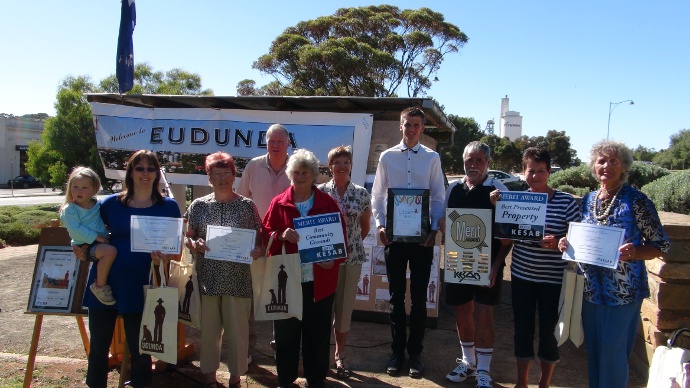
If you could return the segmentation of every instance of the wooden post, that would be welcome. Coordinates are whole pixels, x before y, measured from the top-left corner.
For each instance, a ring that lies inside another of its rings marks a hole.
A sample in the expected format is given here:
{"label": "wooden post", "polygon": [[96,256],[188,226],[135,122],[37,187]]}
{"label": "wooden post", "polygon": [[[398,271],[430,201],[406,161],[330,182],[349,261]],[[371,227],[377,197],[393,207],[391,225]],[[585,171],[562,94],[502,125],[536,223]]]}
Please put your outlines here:
{"label": "wooden post", "polygon": [[34,367],[38,344],[39,341],[43,318],[43,314],[37,314],[35,318],[35,322],[27,363],[23,387],[26,388],[30,388],[32,380],[33,371]]}

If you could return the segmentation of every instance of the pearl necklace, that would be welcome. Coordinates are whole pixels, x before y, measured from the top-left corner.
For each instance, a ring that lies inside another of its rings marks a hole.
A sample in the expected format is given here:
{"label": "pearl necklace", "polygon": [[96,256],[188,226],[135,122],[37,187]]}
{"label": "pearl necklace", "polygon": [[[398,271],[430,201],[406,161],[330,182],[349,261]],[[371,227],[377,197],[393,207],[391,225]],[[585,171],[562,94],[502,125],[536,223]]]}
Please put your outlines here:
{"label": "pearl necklace", "polygon": [[[612,198],[604,200],[599,200],[599,192],[606,191],[607,195],[609,191],[603,188],[601,188],[597,193],[590,206],[591,213],[594,215],[598,222],[598,224],[608,224],[608,222],[603,222],[608,218],[610,214],[618,194],[620,191],[616,192],[616,193]],[[599,202],[601,202],[601,208],[599,203]]]}

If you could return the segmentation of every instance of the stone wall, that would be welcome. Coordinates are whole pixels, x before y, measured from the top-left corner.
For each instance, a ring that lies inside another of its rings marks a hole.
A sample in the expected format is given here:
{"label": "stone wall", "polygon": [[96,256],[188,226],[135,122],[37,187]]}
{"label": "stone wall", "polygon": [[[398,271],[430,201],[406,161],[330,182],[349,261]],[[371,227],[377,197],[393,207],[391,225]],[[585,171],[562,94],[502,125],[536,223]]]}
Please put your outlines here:
{"label": "stone wall", "polygon": [[[657,258],[646,262],[651,296],[643,302],[641,313],[641,323],[631,366],[646,375],[651,360],[656,347],[667,343],[670,333],[679,328],[685,327],[690,329],[690,216],[675,213],[659,212],[660,218],[671,240],[671,252],[664,257]],[[684,335],[677,344],[690,350],[690,336]]]}

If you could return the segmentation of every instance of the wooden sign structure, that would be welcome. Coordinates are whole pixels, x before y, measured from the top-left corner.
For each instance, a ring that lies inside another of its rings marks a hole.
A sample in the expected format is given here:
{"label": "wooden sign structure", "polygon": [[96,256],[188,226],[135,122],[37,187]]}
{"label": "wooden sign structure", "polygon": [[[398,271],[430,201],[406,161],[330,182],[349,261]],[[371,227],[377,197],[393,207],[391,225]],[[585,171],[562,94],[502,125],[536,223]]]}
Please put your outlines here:
{"label": "wooden sign structure", "polygon": [[[89,340],[83,318],[89,313],[81,306],[88,276],[89,263],[80,261],[71,253],[70,238],[66,228],[58,227],[59,221],[53,220],[50,227],[41,229],[36,261],[26,313],[36,315],[23,386],[23,388],[30,388],[44,315],[74,316],[87,357],[90,351]],[[110,347],[109,366],[121,364],[119,387],[123,387],[128,378],[129,364],[129,350],[127,346],[122,319],[118,318]],[[184,324],[178,324],[178,361],[194,354],[194,345],[186,343]]]}

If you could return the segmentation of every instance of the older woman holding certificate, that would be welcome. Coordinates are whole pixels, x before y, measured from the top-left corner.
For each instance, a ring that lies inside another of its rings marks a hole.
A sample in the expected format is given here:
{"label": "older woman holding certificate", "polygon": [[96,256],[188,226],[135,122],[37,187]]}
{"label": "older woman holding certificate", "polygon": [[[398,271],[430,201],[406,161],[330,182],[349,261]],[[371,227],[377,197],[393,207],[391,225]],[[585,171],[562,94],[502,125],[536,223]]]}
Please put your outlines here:
{"label": "older woman holding certificate", "polygon": [[[304,373],[309,387],[323,387],[329,367],[330,338],[333,300],[338,278],[339,266],[345,259],[302,265],[302,294],[303,304],[302,321],[294,318],[273,321],[276,345],[276,361],[278,377],[280,387],[289,387],[297,379],[300,349],[301,343]],[[274,240],[268,254],[273,255],[281,255],[283,243],[288,254],[298,252],[299,233],[295,229],[293,219],[301,217],[340,212],[338,205],[330,196],[317,189],[314,183],[319,173],[317,157],[311,152],[300,148],[289,159],[286,172],[292,183],[288,189],[273,199],[263,221],[263,236],[266,243],[272,235]],[[346,236],[346,226],[341,214],[342,233]]]}
{"label": "older woman holding certificate", "polygon": [[346,220],[349,258],[340,267],[338,275],[338,284],[335,295],[334,308],[335,363],[337,378],[347,379],[351,373],[345,362],[345,346],[347,335],[350,329],[352,311],[353,311],[357,288],[361,273],[362,265],[366,260],[363,244],[363,238],[369,233],[372,212],[371,205],[371,198],[366,189],[351,182],[350,175],[352,168],[352,153],[349,147],[340,146],[331,150],[328,155],[328,164],[333,176],[332,180],[319,186],[319,189],[330,195],[338,204]]}
{"label": "older woman holding certificate", "polygon": [[[161,177],[160,165],[154,153],[146,150],[141,150],[134,153],[127,162],[123,192],[105,198],[100,205],[100,213],[104,223],[110,231],[110,244],[117,248],[117,257],[109,273],[108,280],[117,303],[113,306],[107,306],[100,303],[87,286],[83,303],[89,311],[90,348],[86,381],[88,387],[106,387],[109,367],[108,356],[117,316],[121,315],[131,357],[131,386],[136,387],[143,387],[152,385],[151,356],[139,353],[139,333],[144,305],[143,286],[149,283],[148,277],[151,262],[169,258],[159,251],[149,252],[131,252],[131,216],[147,216],[180,218],[180,209],[174,200],[163,197],[158,187]],[[91,284],[96,278],[96,266],[93,265],[87,284]]]}
{"label": "older woman holding certificate", "polygon": [[233,192],[233,185],[236,175],[236,166],[233,158],[227,153],[217,152],[206,157],[205,169],[214,192],[192,202],[185,215],[188,220],[188,230],[185,244],[193,254],[201,295],[201,342],[200,369],[205,375],[205,387],[216,387],[216,372],[219,367],[221,348],[221,340],[224,336],[228,342],[228,357],[227,364],[230,374],[229,387],[240,387],[240,375],[247,371],[248,329],[248,320],[251,309],[252,288],[249,264],[221,259],[212,259],[205,257],[210,250],[207,244],[207,226],[216,226],[238,228],[256,231],[256,237],[251,246],[251,257],[256,258],[262,255],[260,230],[261,223],[256,206],[252,201]]}
{"label": "older woman holding certificate", "polygon": [[[546,149],[531,147],[524,151],[522,159],[523,172],[530,192],[548,194],[544,235],[540,241],[514,241],[511,264],[511,282],[514,323],[514,354],[517,360],[517,383],[514,388],[527,388],[531,361],[534,357],[535,316],[538,316],[539,338],[537,355],[540,360],[541,372],[539,388],[548,388],[556,365],[560,358],[557,341],[554,335],[554,331],[558,318],[558,306],[563,274],[567,262],[563,260],[557,247],[558,239],[565,236],[570,222],[580,220],[577,202],[571,195],[554,189],[548,186],[548,179],[551,173],[551,157]],[[493,203],[496,198],[495,192],[490,195]]]}
{"label": "older woman holding certificate", "polygon": [[[618,248],[619,260],[615,269],[589,264],[583,265],[585,284],[582,314],[588,357],[589,387],[628,387],[628,361],[631,354],[637,329],[642,300],[650,295],[648,285],[646,268],[643,260],[649,260],[667,253],[670,247],[669,237],[664,230],[654,205],[645,195],[627,183],[628,172],[632,164],[632,152],[622,143],[611,141],[602,141],[594,145],[590,153],[589,165],[594,176],[600,183],[599,189],[584,196],[581,203],[582,222],[624,229],[624,243]],[[568,239],[562,238],[559,243],[559,250],[564,251],[568,248]]]}

